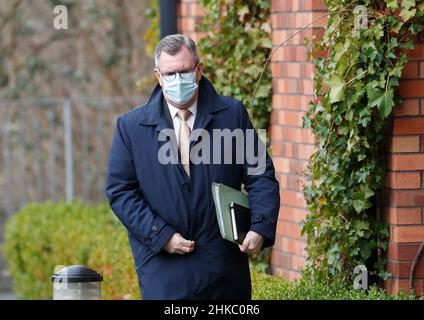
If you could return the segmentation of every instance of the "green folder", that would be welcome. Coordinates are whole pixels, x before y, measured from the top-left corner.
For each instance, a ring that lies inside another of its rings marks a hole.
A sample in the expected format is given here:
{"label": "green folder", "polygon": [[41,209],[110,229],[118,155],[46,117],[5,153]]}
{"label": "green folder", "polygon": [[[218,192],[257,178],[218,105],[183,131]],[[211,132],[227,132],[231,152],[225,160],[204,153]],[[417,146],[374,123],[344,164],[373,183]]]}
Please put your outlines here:
{"label": "green folder", "polygon": [[221,183],[212,182],[212,192],[213,198],[215,205],[217,218],[220,231],[223,238],[234,243],[238,244],[234,237],[231,218],[230,205],[233,202],[247,208],[250,208],[247,194],[232,188]]}

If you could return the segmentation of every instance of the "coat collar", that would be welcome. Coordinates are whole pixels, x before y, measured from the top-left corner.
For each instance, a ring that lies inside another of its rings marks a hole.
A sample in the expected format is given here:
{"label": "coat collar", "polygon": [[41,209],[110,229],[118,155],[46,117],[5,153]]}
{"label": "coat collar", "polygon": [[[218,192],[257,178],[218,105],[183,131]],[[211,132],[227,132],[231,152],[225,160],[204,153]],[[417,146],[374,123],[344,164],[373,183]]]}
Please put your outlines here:
{"label": "coat collar", "polygon": [[[202,77],[199,83],[199,89],[198,106],[196,118],[194,125],[194,129],[199,128],[205,128],[209,121],[213,118],[212,114],[228,108],[217,93],[211,83],[206,77],[202,76]],[[146,104],[141,109],[141,113],[138,122],[141,125],[156,125],[156,129],[159,131],[168,127],[166,116],[163,113],[162,103],[164,98],[161,86],[158,84],[155,88]]]}

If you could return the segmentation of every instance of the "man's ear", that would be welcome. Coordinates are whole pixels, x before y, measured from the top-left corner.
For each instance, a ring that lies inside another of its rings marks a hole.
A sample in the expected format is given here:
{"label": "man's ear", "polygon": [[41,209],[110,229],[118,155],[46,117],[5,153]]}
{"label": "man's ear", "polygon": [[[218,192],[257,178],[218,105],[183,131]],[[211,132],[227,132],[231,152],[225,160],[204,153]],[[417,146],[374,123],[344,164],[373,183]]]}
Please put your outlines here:
{"label": "man's ear", "polygon": [[162,80],[159,72],[158,69],[155,68],[154,70],[155,74],[156,77],[160,86],[162,86]]}
{"label": "man's ear", "polygon": [[203,74],[204,67],[202,62],[200,62],[196,73],[196,81],[199,82],[201,78],[202,72]]}

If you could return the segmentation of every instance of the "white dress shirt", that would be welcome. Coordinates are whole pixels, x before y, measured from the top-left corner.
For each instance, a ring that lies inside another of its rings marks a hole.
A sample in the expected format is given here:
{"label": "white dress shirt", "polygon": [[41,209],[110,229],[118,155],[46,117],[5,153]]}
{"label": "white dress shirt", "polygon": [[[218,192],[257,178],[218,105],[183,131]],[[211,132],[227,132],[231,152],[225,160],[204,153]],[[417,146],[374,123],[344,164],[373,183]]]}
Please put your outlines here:
{"label": "white dress shirt", "polygon": [[[180,109],[177,108],[173,106],[167,102],[167,105],[170,112],[173,123],[175,133],[177,141],[178,144],[179,142],[179,138],[180,122],[181,120],[179,119],[177,114]],[[192,132],[194,124],[194,123],[197,111],[197,99],[196,99],[192,106],[191,106],[187,109],[191,111],[191,114],[187,121]]]}

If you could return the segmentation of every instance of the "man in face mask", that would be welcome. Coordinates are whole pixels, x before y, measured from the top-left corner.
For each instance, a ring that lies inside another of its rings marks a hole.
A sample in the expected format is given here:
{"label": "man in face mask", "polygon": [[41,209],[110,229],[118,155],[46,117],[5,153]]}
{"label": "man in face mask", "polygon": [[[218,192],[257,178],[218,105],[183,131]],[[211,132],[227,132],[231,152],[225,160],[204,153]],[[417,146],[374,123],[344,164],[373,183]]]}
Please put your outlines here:
{"label": "man in face mask", "polygon": [[[177,47],[173,48],[174,50],[162,51],[156,56],[155,61],[156,67],[154,70],[159,83],[164,93],[164,96],[168,104],[179,109],[186,109],[192,107],[196,102],[198,95],[198,85],[201,78],[201,74],[203,70],[203,66],[198,57],[194,57],[190,49],[185,46]],[[160,46],[157,50],[161,50]],[[177,53],[173,51],[178,50]]]}
{"label": "man in face mask", "polygon": [[[159,82],[147,103],[119,117],[110,153],[106,192],[111,207],[128,231],[143,299],[251,299],[251,288],[248,255],[273,245],[280,201],[278,184],[270,157],[266,154],[265,168],[262,174],[248,175],[249,163],[193,163],[190,152],[199,142],[192,134],[193,130],[201,129],[212,136],[213,131],[226,129],[246,131],[253,129],[245,108],[239,101],[218,95],[210,82],[202,75],[203,67],[193,40],[183,35],[176,34],[165,37],[160,41],[155,53],[155,74]],[[221,238],[211,191],[212,182],[222,183],[239,190],[243,184],[248,193],[251,210],[251,227],[242,244],[238,246]],[[165,164],[159,161],[159,150],[166,143],[159,138],[163,130],[172,130],[178,145],[178,164]],[[223,153],[236,150],[233,144],[230,150],[224,149]]]}

